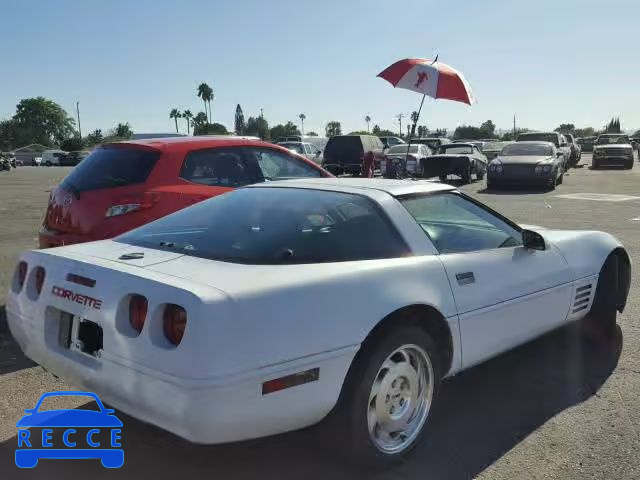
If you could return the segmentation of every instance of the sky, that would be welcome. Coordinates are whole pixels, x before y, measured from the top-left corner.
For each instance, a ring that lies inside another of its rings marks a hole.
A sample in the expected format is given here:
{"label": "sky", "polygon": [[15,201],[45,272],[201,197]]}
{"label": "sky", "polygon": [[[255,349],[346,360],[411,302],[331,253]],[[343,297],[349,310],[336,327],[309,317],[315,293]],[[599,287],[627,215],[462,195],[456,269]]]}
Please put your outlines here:
{"label": "sky", "polygon": [[240,104],[246,117],[262,112],[271,125],[298,120],[299,113],[306,114],[305,129],[322,133],[327,121],[340,120],[344,132],[367,128],[363,118],[368,114],[379,127],[398,130],[397,113],[408,115],[419,106],[420,95],[395,88],[375,75],[397,60],[409,57],[431,58],[437,53],[440,60],[463,72],[478,102],[471,107],[456,102],[427,100],[419,123],[432,128],[452,128],[464,124],[478,125],[489,118],[500,128],[512,128],[514,114],[519,128],[552,129],[563,123],[600,128],[613,116],[620,116],[624,130],[640,129],[640,61],[637,55],[640,38],[640,3],[636,0],[540,0],[532,1],[512,0],[405,0],[401,2],[352,0],[207,0],[0,0],[2,27],[0,46],[0,120],[12,116],[20,98],[40,96],[49,97],[75,116],[75,103],[79,102],[83,135],[97,128],[106,131],[119,122],[129,122],[136,133],[174,132],[174,121],[168,117],[171,108],[190,109],[194,114],[204,109],[195,89],[203,81],[213,87],[212,118],[232,129],[236,104]]}

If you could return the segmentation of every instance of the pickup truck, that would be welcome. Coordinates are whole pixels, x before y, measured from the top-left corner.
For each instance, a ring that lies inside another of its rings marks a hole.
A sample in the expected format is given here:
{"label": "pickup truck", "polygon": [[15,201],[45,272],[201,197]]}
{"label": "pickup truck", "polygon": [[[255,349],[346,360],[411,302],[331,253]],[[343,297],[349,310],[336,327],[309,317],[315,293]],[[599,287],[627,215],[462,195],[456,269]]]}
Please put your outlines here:
{"label": "pickup truck", "polygon": [[625,134],[601,134],[598,137],[594,146],[592,161],[592,168],[596,169],[603,166],[622,166],[627,169],[633,169],[634,159],[633,149],[629,136]]}

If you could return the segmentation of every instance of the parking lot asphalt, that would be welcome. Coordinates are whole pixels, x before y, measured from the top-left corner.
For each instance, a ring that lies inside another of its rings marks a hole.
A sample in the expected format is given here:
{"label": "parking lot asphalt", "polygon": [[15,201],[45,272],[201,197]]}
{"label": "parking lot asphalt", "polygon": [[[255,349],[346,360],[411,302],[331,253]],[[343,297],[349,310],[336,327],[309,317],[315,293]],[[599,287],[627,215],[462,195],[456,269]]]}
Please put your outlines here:
{"label": "parking lot asphalt", "polygon": [[[604,349],[590,349],[569,326],[445,381],[425,437],[410,460],[389,471],[366,475],[373,478],[444,479],[551,479],[640,479],[640,304],[639,291],[640,237],[640,164],[636,162],[633,170],[589,170],[590,156],[585,154],[580,168],[570,170],[556,191],[516,190],[485,191],[481,181],[460,188],[517,222],[566,229],[595,229],[610,232],[624,243],[635,265],[627,309],[618,319],[619,331],[616,341]],[[22,168],[0,174],[0,385],[0,467],[4,478],[91,478],[165,478],[177,475],[183,478],[353,479],[357,473],[332,460],[318,444],[316,428],[265,439],[220,446],[193,445],[168,433],[121,414],[125,465],[116,471],[103,468],[97,460],[42,460],[34,470],[18,470],[14,463],[14,452],[17,445],[15,424],[26,408],[32,408],[42,392],[73,388],[27,360],[8,335],[4,313],[5,293],[20,251],[36,247],[38,229],[45,210],[49,191],[69,170],[65,168]]]}

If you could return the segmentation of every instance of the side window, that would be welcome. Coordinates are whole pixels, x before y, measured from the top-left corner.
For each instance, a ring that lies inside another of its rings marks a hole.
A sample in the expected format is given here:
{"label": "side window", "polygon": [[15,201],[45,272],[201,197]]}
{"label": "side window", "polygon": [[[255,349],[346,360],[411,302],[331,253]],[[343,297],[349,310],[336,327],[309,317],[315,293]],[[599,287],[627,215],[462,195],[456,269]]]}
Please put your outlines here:
{"label": "side window", "polygon": [[268,149],[249,149],[248,154],[250,158],[255,160],[265,180],[273,180],[290,178],[311,177],[321,177],[322,173],[312,166],[298,159],[280,151]]}
{"label": "side window", "polygon": [[231,149],[218,148],[214,149],[209,149],[193,151],[187,154],[180,173],[180,177],[191,182],[212,186],[235,187],[243,186],[254,182],[251,173],[243,159],[241,150],[237,149]]}
{"label": "side window", "polygon": [[509,224],[485,209],[459,195],[450,193],[444,194],[405,198],[400,201],[429,237],[436,248],[442,254],[471,252],[522,245],[521,233]]}
{"label": "side window", "polygon": [[305,152],[305,154],[310,155],[314,154],[313,153],[313,151],[310,145],[306,144],[303,144]]}

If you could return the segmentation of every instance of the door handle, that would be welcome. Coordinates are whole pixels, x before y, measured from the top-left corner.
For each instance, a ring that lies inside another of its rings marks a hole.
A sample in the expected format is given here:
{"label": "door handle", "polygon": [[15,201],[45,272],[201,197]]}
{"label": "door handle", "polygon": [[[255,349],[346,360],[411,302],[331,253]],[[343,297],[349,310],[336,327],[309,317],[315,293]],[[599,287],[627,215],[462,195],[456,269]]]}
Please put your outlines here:
{"label": "door handle", "polygon": [[474,272],[463,272],[461,273],[457,273],[456,275],[456,279],[459,285],[463,286],[464,285],[470,284],[475,282]]}

